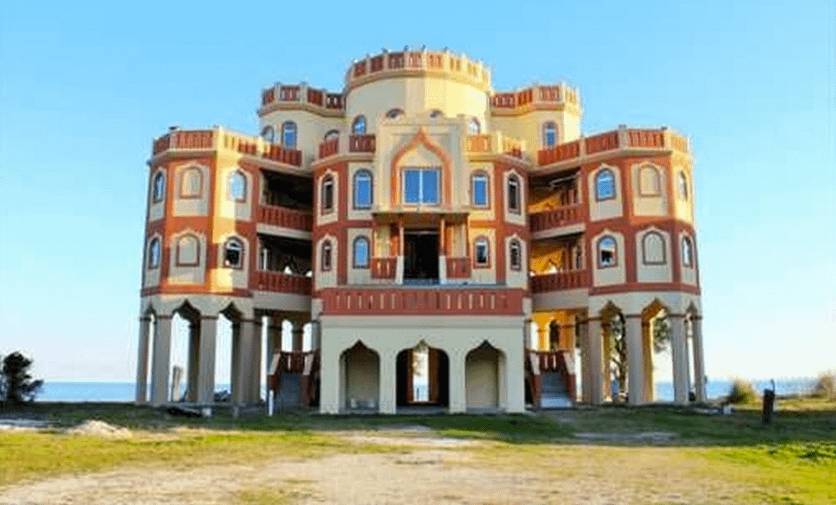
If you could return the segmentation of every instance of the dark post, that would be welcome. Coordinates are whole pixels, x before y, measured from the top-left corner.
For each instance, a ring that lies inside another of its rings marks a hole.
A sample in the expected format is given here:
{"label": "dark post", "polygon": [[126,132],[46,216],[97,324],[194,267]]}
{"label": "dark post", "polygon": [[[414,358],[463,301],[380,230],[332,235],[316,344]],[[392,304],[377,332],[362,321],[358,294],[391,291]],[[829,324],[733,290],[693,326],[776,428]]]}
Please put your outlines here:
{"label": "dark post", "polygon": [[764,389],[763,400],[762,423],[765,425],[771,424],[773,416],[775,395],[774,382],[773,383],[773,389]]}

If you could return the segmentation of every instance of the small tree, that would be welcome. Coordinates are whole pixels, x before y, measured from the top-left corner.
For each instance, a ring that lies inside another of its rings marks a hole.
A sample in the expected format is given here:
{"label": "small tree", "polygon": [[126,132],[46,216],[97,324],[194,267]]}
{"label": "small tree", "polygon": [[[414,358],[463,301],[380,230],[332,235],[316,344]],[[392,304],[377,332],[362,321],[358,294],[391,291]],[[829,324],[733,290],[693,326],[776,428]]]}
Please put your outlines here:
{"label": "small tree", "polygon": [[[626,334],[626,326],[624,316],[619,313],[610,324],[611,331],[612,343],[610,358],[615,371],[620,393],[626,392],[626,388],[628,369],[628,364]],[[669,345],[671,337],[671,330],[666,317],[656,317],[653,322],[652,346],[655,353],[659,353],[665,350]]]}
{"label": "small tree", "polygon": [[35,396],[41,389],[43,384],[43,380],[32,380],[32,376],[28,372],[30,366],[34,362],[19,352],[13,352],[5,357],[2,362],[2,368],[0,368],[0,401],[13,405],[17,405],[25,402],[34,400]]}

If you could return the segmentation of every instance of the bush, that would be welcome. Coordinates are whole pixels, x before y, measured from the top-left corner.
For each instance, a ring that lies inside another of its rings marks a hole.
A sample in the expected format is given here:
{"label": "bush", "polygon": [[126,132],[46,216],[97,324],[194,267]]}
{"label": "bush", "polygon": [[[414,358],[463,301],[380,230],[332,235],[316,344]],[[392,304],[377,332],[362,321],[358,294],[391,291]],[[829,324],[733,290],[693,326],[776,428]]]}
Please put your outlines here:
{"label": "bush", "polygon": [[836,374],[833,372],[826,372],[819,375],[813,390],[813,396],[830,400],[836,400]]}
{"label": "bush", "polygon": [[7,403],[11,405],[17,405],[29,401],[33,401],[36,395],[41,389],[43,382],[42,380],[32,380],[32,376],[28,372],[30,366],[34,362],[19,352],[13,352],[5,357],[2,361],[2,367],[0,367],[0,403]]}
{"label": "bush", "polygon": [[758,397],[752,384],[752,383],[744,379],[739,378],[735,378],[732,383],[727,399],[729,403],[736,404],[743,404],[756,401]]}

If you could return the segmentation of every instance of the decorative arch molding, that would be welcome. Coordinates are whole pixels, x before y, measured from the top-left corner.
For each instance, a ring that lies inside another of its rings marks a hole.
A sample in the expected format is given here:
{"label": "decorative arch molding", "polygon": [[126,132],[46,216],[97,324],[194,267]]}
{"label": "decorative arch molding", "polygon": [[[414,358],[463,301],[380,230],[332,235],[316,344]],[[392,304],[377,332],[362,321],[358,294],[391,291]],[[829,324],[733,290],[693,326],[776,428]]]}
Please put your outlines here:
{"label": "decorative arch molding", "polygon": [[355,349],[362,349],[367,350],[372,352],[380,359],[381,354],[378,350],[373,347],[368,346],[361,338],[357,338],[353,344],[345,348],[340,352],[340,356],[342,356],[346,353],[351,351]]}
{"label": "decorative arch molding", "polygon": [[[207,197],[208,191],[209,175],[211,171],[209,167],[203,164],[192,161],[179,165],[174,168],[174,176],[175,180],[174,193],[178,199],[201,199]],[[191,170],[196,170],[199,175],[199,194],[192,194],[184,191],[184,175]]]}
{"label": "decorative arch molding", "polygon": [[[172,262],[171,264],[172,268],[195,268],[205,265],[206,238],[203,233],[192,228],[187,228],[172,235],[171,240],[172,248],[175,250],[171,256]],[[193,263],[182,263],[180,256],[180,241],[189,236],[193,237],[197,242],[196,261]]]}
{"label": "decorative arch molding", "polygon": [[[621,169],[614,165],[610,165],[602,162],[598,167],[591,171],[589,175],[590,195],[592,195],[590,199],[593,202],[600,202],[610,200],[620,201],[622,189],[621,184]],[[598,185],[598,176],[605,171],[610,171],[613,177],[613,197],[599,198]]]}
{"label": "decorative arch molding", "polygon": [[640,197],[665,197],[667,185],[665,175],[667,171],[665,167],[659,165],[648,161],[643,162],[632,165],[632,170],[634,174],[634,183],[638,190],[637,192]]}
{"label": "decorative arch molding", "polygon": [[416,135],[404,146],[397,150],[391,161],[390,193],[391,203],[394,206],[400,204],[402,199],[401,191],[402,179],[400,171],[400,164],[402,159],[410,152],[422,146],[434,154],[440,159],[442,163],[440,181],[441,189],[440,193],[443,197],[440,203],[442,205],[448,205],[452,203],[451,195],[452,177],[452,163],[450,158],[442,147],[432,141],[425,128],[420,128]]}

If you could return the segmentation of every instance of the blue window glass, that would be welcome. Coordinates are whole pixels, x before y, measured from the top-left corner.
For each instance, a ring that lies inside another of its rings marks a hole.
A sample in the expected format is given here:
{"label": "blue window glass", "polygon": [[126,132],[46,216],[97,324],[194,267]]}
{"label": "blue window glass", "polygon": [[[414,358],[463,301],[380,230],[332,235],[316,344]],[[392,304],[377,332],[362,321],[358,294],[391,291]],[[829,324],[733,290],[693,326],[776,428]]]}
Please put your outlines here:
{"label": "blue window glass", "polygon": [[404,203],[420,203],[420,187],[421,170],[404,170]]}
{"label": "blue window glass", "polygon": [[356,117],[353,122],[352,127],[352,133],[356,135],[364,135],[366,132],[366,118],[362,115]]}
{"label": "blue window glass", "polygon": [[406,169],[403,171],[404,203],[417,204],[421,203],[430,204],[439,204],[439,169]]}
{"label": "blue window glass", "polygon": [[282,127],[282,132],[283,146],[290,148],[295,148],[297,140],[297,128],[294,122],[289,121],[284,123]]}
{"label": "blue window glass", "polygon": [[246,200],[246,178],[241,172],[235,171],[230,175],[229,182],[229,191],[228,195],[231,200],[241,201]]}
{"label": "blue window glass", "polygon": [[439,200],[438,197],[438,171],[434,170],[424,170],[421,172],[422,176],[422,195],[421,199],[423,203],[437,204]]}
{"label": "blue window glass", "polygon": [[615,196],[614,178],[613,173],[609,170],[603,170],[596,176],[596,198],[599,200],[614,198]]}
{"label": "blue window glass", "polygon": [[368,268],[369,264],[369,241],[364,237],[358,237],[354,242],[354,268]]}
{"label": "blue window glass", "polygon": [[544,126],[544,143],[546,147],[552,147],[557,144],[556,126],[554,122],[547,122]]}
{"label": "blue window glass", "polygon": [[354,207],[360,209],[370,208],[372,203],[371,174],[364,170],[357,172],[354,177]]}
{"label": "blue window glass", "polygon": [[154,177],[153,186],[153,200],[156,204],[156,202],[162,201],[164,194],[164,185],[165,181],[164,176],[162,172],[158,172]]}
{"label": "blue window glass", "polygon": [[473,194],[473,204],[476,206],[488,206],[488,191],[487,187],[488,183],[486,175],[475,175],[473,178],[473,186],[472,190]]}

